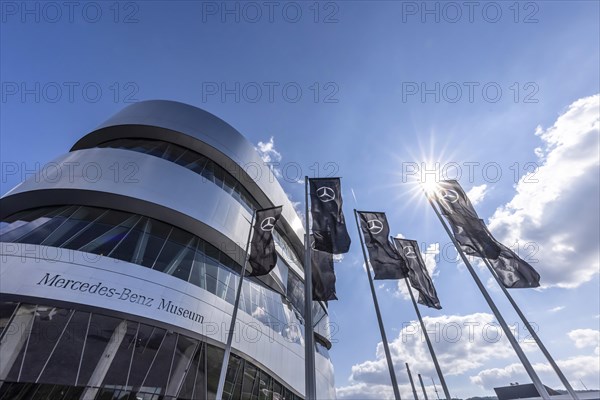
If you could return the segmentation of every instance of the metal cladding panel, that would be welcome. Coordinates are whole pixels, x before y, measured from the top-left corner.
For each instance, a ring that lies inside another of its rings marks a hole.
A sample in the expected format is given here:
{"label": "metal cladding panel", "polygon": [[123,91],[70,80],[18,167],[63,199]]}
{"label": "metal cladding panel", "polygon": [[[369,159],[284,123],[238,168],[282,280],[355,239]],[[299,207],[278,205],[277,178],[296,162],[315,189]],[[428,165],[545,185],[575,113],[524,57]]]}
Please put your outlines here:
{"label": "metal cladding panel", "polygon": [[[106,140],[107,134],[113,128],[136,125],[157,127],[187,135],[209,145],[246,170],[252,170],[259,169],[252,180],[270,201],[274,205],[283,205],[283,217],[296,235],[295,240],[303,244],[304,230],[301,221],[287,196],[273,175],[270,169],[259,156],[255,148],[245,137],[229,124],[210,113],[201,109],[179,102],[160,100],[150,100],[132,104],[122,110],[106,121],[95,130],[81,139],[73,146],[73,150],[94,146]],[[168,141],[173,138],[166,131],[162,139]],[[126,129],[118,137],[127,137]],[[246,187],[252,192],[251,188]]]}
{"label": "metal cladding panel", "polygon": [[[243,265],[245,245],[250,226],[251,214],[226,192],[201,176],[174,163],[152,156],[127,150],[104,148],[96,148],[71,152],[56,159],[53,163],[62,173],[50,179],[41,172],[12,189],[2,200],[2,216],[7,215],[22,209],[57,204],[75,204],[106,207],[146,215],[185,229],[205,239]],[[127,164],[135,174],[129,171],[116,176],[115,169],[122,171]],[[89,166],[73,169],[73,173],[66,173],[69,165]]]}
{"label": "metal cladding panel", "polygon": [[[160,272],[131,263],[97,255],[73,250],[18,243],[0,243],[0,293],[54,300],[111,310],[128,315],[135,315],[179,327],[221,344],[225,344],[233,310],[233,306],[224,300],[201,288]],[[237,322],[236,335],[233,344],[234,350],[255,361],[300,393],[304,393],[304,347],[299,343],[292,342],[244,312],[239,312]],[[320,375],[323,379],[323,391],[333,389],[333,372],[330,361],[317,354]]]}

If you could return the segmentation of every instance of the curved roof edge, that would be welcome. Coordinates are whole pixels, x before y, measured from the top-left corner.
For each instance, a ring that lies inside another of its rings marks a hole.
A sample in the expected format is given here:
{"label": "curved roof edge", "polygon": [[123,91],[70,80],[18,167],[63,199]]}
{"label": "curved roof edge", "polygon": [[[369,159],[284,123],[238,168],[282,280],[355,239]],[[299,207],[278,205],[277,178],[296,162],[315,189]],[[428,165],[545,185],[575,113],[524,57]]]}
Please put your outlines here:
{"label": "curved roof edge", "polygon": [[[265,162],[261,159],[253,145],[238,131],[228,123],[216,116],[202,109],[188,104],[167,100],[146,100],[129,105],[108,119],[97,128],[80,139],[73,146],[70,151],[93,147],[115,136],[110,133],[126,126],[148,126],[161,128],[165,129],[163,139],[169,141],[168,132],[177,132],[191,137],[202,143],[207,144],[241,167],[243,172],[247,169],[253,173],[260,168],[260,173],[255,175],[254,179],[250,178],[253,183],[247,184],[243,186],[252,185],[256,188],[247,188],[252,193],[259,189],[266,198],[274,205],[283,205],[283,216],[291,231],[295,233],[295,249],[301,249],[305,232],[302,223],[291,202]],[[117,137],[124,137],[125,132],[120,132]]]}

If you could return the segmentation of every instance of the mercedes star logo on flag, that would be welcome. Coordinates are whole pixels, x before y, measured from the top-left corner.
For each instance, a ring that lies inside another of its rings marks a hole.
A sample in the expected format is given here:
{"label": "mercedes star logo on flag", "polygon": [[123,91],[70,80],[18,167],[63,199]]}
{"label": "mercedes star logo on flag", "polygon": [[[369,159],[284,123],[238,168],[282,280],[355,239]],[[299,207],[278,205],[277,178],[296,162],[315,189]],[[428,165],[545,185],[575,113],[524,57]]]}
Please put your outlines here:
{"label": "mercedes star logo on flag", "polygon": [[376,219],[371,220],[367,221],[367,224],[369,231],[375,234],[379,234],[383,229],[383,225],[382,222]]}
{"label": "mercedes star logo on flag", "polygon": [[274,217],[266,217],[268,218],[263,219],[260,225],[260,228],[264,231],[271,231],[274,229],[275,219]]}
{"label": "mercedes star logo on flag", "polygon": [[455,190],[451,189],[440,189],[439,194],[440,198],[444,201],[450,203],[454,203],[458,201],[459,197],[458,193]]}
{"label": "mercedes star logo on flag", "polygon": [[333,189],[329,187],[325,186],[322,186],[324,187],[320,187],[317,191],[317,194],[320,200],[324,202],[328,202],[334,200],[335,198],[335,193]]}
{"label": "mercedes star logo on flag", "polygon": [[408,258],[416,259],[417,257],[417,256],[413,247],[411,246],[404,246],[403,251],[404,249],[405,255]]}

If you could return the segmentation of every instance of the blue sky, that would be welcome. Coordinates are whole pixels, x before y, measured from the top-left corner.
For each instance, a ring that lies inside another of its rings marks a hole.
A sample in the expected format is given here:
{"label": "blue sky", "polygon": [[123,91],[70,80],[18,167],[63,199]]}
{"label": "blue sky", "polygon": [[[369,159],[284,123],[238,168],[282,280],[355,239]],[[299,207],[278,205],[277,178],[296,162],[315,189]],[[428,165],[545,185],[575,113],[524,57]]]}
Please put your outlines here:
{"label": "blue sky", "polygon": [[[303,199],[303,188],[297,178],[332,173],[342,176],[347,218],[354,244],[337,268],[339,301],[330,304],[332,322],[338,327],[332,352],[339,398],[383,398],[390,395],[389,380],[378,344],[380,339],[352,216],[352,208],[386,211],[393,232],[420,241],[423,251],[437,243],[446,257],[427,256],[444,310],[420,309],[434,329],[439,326],[440,338],[434,345],[447,358],[442,363],[453,396],[491,395],[493,386],[527,379],[515,364],[519,362],[503,340],[491,345],[482,340],[481,328],[471,341],[465,334],[470,322],[482,328],[491,322],[489,309],[463,266],[448,259],[456,256],[431,210],[414,189],[423,168],[434,169],[436,163],[453,178],[459,166],[461,185],[475,197],[477,210],[498,237],[510,246],[517,241],[535,254],[544,289],[512,292],[576,388],[599,386],[598,347],[599,310],[598,237],[598,104],[600,60],[599,2],[595,1],[474,2],[472,10],[461,2],[340,1],[336,2],[274,2],[271,10],[266,2],[104,2],[77,4],[72,10],[59,3],[29,2],[27,13],[22,2],[2,2],[0,52],[2,90],[0,153],[4,167],[15,164],[22,173],[63,153],[81,136],[133,100],[172,99],[201,107],[228,121],[256,145],[261,142],[272,157],[281,157],[282,184],[294,202]],[[383,282],[377,290],[388,335],[398,356],[397,373],[404,392],[407,381],[402,362],[407,359],[413,371],[434,376],[420,340],[411,346],[414,312],[395,282]],[[519,321],[497,289],[490,289],[510,324]],[[21,177],[2,171],[2,194],[19,182]],[[527,353],[536,364],[545,362],[539,352],[525,343]],[[555,376],[540,365],[541,376],[551,386],[558,386]],[[454,343],[449,328],[459,325],[464,335]],[[471,366],[459,363],[461,359],[473,359]],[[516,328],[525,341],[521,323]],[[490,274],[480,271],[484,283]]]}

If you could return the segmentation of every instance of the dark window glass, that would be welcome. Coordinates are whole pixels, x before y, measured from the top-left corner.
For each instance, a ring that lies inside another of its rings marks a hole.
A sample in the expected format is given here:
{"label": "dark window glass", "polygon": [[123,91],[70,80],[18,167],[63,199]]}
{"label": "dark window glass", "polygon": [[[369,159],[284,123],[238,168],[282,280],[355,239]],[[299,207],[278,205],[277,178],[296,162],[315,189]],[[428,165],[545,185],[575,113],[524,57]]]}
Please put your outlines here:
{"label": "dark window glass", "polygon": [[0,339],[5,328],[8,324],[16,309],[18,303],[14,302],[0,302]]}
{"label": "dark window glass", "polygon": [[155,358],[163,340],[166,330],[142,324],[140,324],[140,327],[136,341],[129,380],[128,385],[136,389],[141,386]]}
{"label": "dark window glass", "polygon": [[242,389],[242,393],[241,400],[258,400],[259,381],[259,377],[257,368],[253,365],[250,362],[245,363],[243,384]]}
{"label": "dark window glass", "polygon": [[218,276],[219,265],[217,260],[213,258],[208,255],[205,256],[206,280],[206,289],[212,293],[216,293],[216,289]]}
{"label": "dark window glass", "polygon": [[71,215],[67,221],[66,221],[53,232],[45,238],[41,243],[43,245],[59,247],[68,240],[87,226],[92,221],[96,219],[106,211],[102,209],[90,207],[78,207],[76,211]]}
{"label": "dark window glass", "polygon": [[157,353],[150,368],[149,372],[142,386],[141,391],[147,391],[164,394],[166,389],[174,353],[174,351],[178,335],[171,332],[167,332]]}
{"label": "dark window glass", "polygon": [[261,370],[260,369],[259,383],[259,387],[258,400],[271,400],[272,398],[271,392],[272,388],[271,383],[271,378],[268,374]]}
{"label": "dark window glass", "polygon": [[36,316],[27,345],[27,349],[21,375],[21,380],[26,381],[35,381],[40,374],[54,347],[54,345],[60,337],[71,314],[70,310],[43,306],[39,306],[36,311]]}
{"label": "dark window glass", "polygon": [[282,394],[283,388],[281,384],[274,379],[273,380],[273,400],[282,400],[283,398]]}
{"label": "dark window glass", "polygon": [[128,218],[120,226],[115,226],[89,243],[80,248],[81,251],[93,253],[101,255],[108,255],[126,236],[129,231],[141,217],[133,215]]}
{"label": "dark window glass", "polygon": [[217,387],[220,374],[220,366],[222,365],[224,350],[213,346],[207,346],[207,392],[209,400],[214,400],[216,396]]}
{"label": "dark window glass", "polygon": [[152,267],[156,261],[157,258],[167,241],[173,228],[159,221],[154,220],[150,220],[150,227],[146,227],[151,231],[148,237],[142,240],[147,241],[139,251],[143,251],[142,261],[141,264],[147,267]]}
{"label": "dark window glass", "polygon": [[[6,232],[0,236],[0,241],[5,242],[12,242],[17,241],[25,243],[35,243],[36,240],[42,240],[46,237],[41,237],[38,235],[34,237],[28,236],[38,229],[47,235],[64,221],[59,219],[53,220],[52,218],[59,214],[68,213],[74,211],[76,207],[68,206],[54,208],[53,209],[43,208],[41,212],[34,210],[31,214],[27,214],[22,217],[30,221],[29,223],[10,230],[5,228]],[[25,241],[20,240],[24,238],[29,238]]]}
{"label": "dark window glass", "polygon": [[131,229],[117,246],[107,255],[110,257],[126,261],[132,261],[136,250],[144,233],[143,230],[145,225],[143,220],[139,220],[133,229]]}
{"label": "dark window glass", "polygon": [[75,385],[77,373],[83,350],[83,345],[89,320],[90,314],[85,312],[75,312],[70,321],[40,378],[40,382],[64,385]]}
{"label": "dark window glass", "polygon": [[65,206],[63,207],[44,207],[28,210],[21,211],[17,213],[11,215],[4,219],[4,222],[11,223],[19,221],[25,221],[29,222],[47,214],[47,213],[55,211],[58,209],[64,209],[69,206]]}
{"label": "dark window glass", "polygon": [[204,289],[207,289],[206,280],[206,270],[204,250],[204,243],[199,243],[196,253],[190,278],[190,283],[191,283]]}
{"label": "dark window glass", "polygon": [[32,327],[35,320],[35,316],[37,305],[21,305],[17,310],[13,319],[8,327],[2,339],[3,353],[0,359],[0,369],[4,374],[8,370],[7,381],[18,381],[25,352]]}
{"label": "dark window glass", "polygon": [[124,387],[127,383],[128,376],[137,337],[138,323],[130,321],[125,321],[125,324],[120,324],[115,332],[113,336],[114,341],[111,345],[116,347],[118,341],[119,343],[116,353],[113,357],[109,368],[103,381],[103,385],[107,386]]}
{"label": "dark window glass", "polygon": [[175,256],[166,268],[164,272],[168,274],[176,277],[183,280],[188,281],[192,267],[196,252],[197,238],[194,237],[188,242],[188,246],[182,248],[179,253]]}
{"label": "dark window glass", "polygon": [[182,335],[178,335],[177,343],[175,347],[175,351],[170,370],[170,375],[166,392],[166,396],[172,396],[176,397],[182,386],[187,372],[191,366],[193,357],[197,347],[198,342]]}
{"label": "dark window glass", "polygon": [[[110,363],[111,354],[114,354],[118,347],[111,339],[114,335],[116,339],[127,322],[119,319],[97,314],[92,314],[92,318],[89,326],[78,379],[78,385],[100,386],[103,375],[99,373],[101,368],[107,368]],[[90,379],[97,368],[98,370],[93,380]],[[119,330],[116,329],[120,326]]]}
{"label": "dark window glass", "polygon": [[292,304],[300,314],[302,316],[304,316],[304,289],[302,281],[293,273],[289,270],[288,279],[288,298]]}
{"label": "dark window glass", "polygon": [[243,376],[243,368],[244,360],[232,354],[230,357],[223,392],[223,400],[229,400],[240,399],[241,395],[242,384]]}
{"label": "dark window glass", "polygon": [[202,399],[206,398],[205,381],[205,372],[204,368],[205,360],[206,344],[200,343],[196,350],[193,360],[188,370],[183,384],[179,393],[178,398],[186,400],[193,399]]}
{"label": "dark window glass", "polygon": [[153,266],[152,269],[163,272],[166,272],[167,268],[172,261],[176,256],[184,251],[185,246],[175,242],[168,240],[165,244]]}
{"label": "dark window glass", "polygon": [[[75,236],[62,245],[64,247],[77,250],[88,251],[82,249],[86,246],[90,246],[89,249],[93,248],[92,241],[102,238],[106,235],[109,235],[109,232],[117,226],[132,218],[130,214],[113,210],[109,210],[105,213],[103,213],[101,217],[87,226]],[[118,242],[118,241],[114,242],[115,246]]]}

